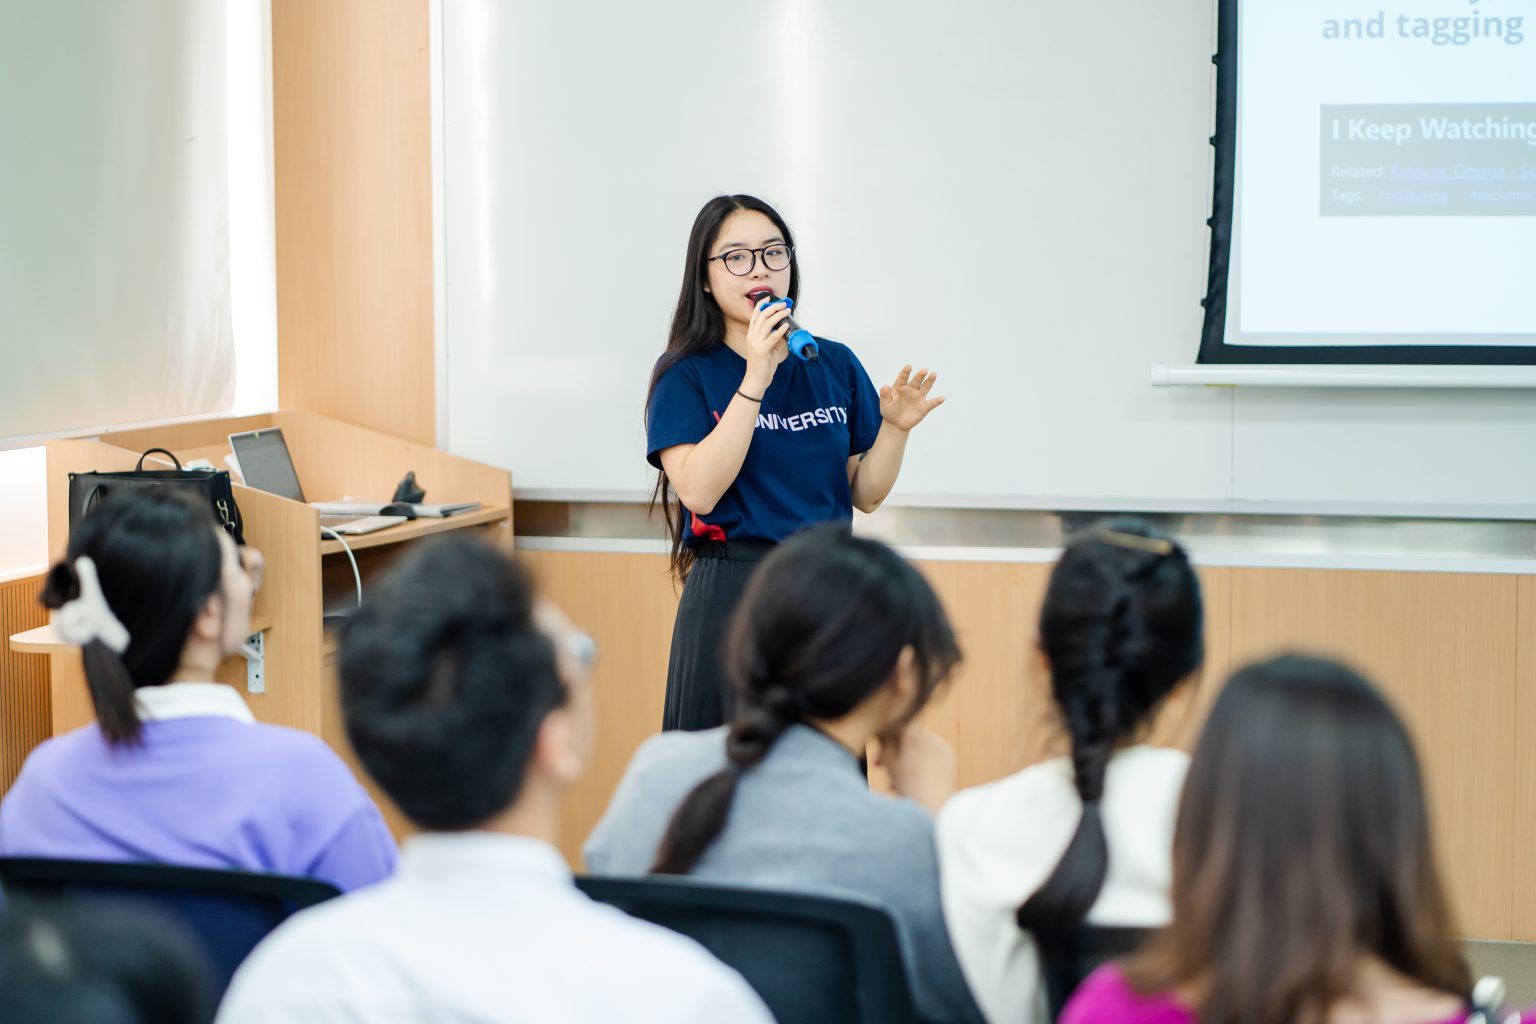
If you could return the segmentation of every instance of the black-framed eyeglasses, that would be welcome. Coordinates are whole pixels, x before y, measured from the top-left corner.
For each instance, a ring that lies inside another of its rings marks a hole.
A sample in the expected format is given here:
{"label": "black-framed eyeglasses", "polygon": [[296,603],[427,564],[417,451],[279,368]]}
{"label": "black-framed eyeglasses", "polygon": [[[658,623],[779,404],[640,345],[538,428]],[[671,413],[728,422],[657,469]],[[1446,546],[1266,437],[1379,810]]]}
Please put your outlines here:
{"label": "black-framed eyeglasses", "polygon": [[765,268],[771,271],[782,271],[789,268],[793,257],[794,247],[780,243],[753,249],[746,248],[734,249],[708,259],[710,261],[721,260],[728,271],[735,276],[746,276],[752,272],[760,255]]}

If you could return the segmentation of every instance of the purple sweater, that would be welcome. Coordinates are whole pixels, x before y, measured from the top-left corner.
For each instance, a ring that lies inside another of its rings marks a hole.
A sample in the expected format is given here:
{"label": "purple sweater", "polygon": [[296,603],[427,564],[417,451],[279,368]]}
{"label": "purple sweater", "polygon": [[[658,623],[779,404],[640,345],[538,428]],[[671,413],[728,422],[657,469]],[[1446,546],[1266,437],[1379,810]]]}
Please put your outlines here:
{"label": "purple sweater", "polygon": [[32,753],[0,807],[0,855],[112,861],[150,861],[197,867],[242,869],[319,878],[346,891],[381,880],[393,872],[397,847],[371,799],[338,756],[318,737],[292,729],[213,714],[144,722],[142,745],[112,748],[93,724],[43,743]]}
{"label": "purple sweater", "polygon": [[[1167,993],[1144,996],[1132,989],[1119,969],[1113,965],[1106,965],[1087,978],[1065,1006],[1058,1024],[1198,1024],[1198,1019],[1192,1011]],[[1464,1014],[1445,1020],[1442,1024],[1463,1024]]]}

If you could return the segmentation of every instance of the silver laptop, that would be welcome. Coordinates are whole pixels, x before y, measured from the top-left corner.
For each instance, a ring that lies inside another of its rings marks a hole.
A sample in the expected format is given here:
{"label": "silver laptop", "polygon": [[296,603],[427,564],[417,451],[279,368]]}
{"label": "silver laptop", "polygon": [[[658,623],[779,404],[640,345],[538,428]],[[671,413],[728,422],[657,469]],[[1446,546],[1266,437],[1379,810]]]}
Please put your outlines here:
{"label": "silver laptop", "polygon": [[[229,435],[229,442],[245,485],[295,501],[307,504],[281,428],[267,428]],[[405,522],[405,517],[395,516],[326,515],[321,514],[320,527],[337,533],[351,535],[368,533]]]}

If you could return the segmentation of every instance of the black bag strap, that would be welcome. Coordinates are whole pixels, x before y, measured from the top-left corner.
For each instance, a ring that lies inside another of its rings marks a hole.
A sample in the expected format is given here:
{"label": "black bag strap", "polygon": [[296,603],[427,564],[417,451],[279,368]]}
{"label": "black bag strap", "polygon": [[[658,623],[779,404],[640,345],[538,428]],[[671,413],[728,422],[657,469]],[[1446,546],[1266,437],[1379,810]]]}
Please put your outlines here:
{"label": "black bag strap", "polygon": [[[72,513],[77,512],[80,517],[88,514],[95,509],[102,499],[102,493],[104,489],[99,483],[93,483],[84,497],[78,510],[72,509]],[[72,523],[74,517],[72,514]]]}
{"label": "black bag strap", "polygon": [[135,467],[135,472],[142,471],[145,459],[150,455],[156,453],[160,453],[169,457],[175,466],[176,471],[182,471],[183,467],[174,453],[164,448],[155,447],[145,450],[141,455]]}

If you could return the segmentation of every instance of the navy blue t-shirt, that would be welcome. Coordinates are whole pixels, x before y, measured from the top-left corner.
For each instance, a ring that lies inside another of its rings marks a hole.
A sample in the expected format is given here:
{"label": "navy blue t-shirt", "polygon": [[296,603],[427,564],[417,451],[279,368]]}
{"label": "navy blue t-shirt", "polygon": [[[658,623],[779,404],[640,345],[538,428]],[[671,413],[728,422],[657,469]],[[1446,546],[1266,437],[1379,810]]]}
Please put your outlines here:
{"label": "navy blue t-shirt", "polygon": [[[855,354],[841,343],[819,339],[820,358],[811,364],[792,356],[779,365],[761,403],[755,432],[739,474],[706,518],[693,515],[684,539],[693,547],[705,540],[747,540],[776,542],[809,525],[832,521],[851,521],[852,505],[847,473],[847,458],[870,450],[881,425],[878,393]],[[659,452],[671,446],[701,442],[713,429],[742,382],[747,362],[727,345],[720,344],[706,352],[689,355],[670,368],[657,383],[648,412],[648,462],[660,469]]]}

